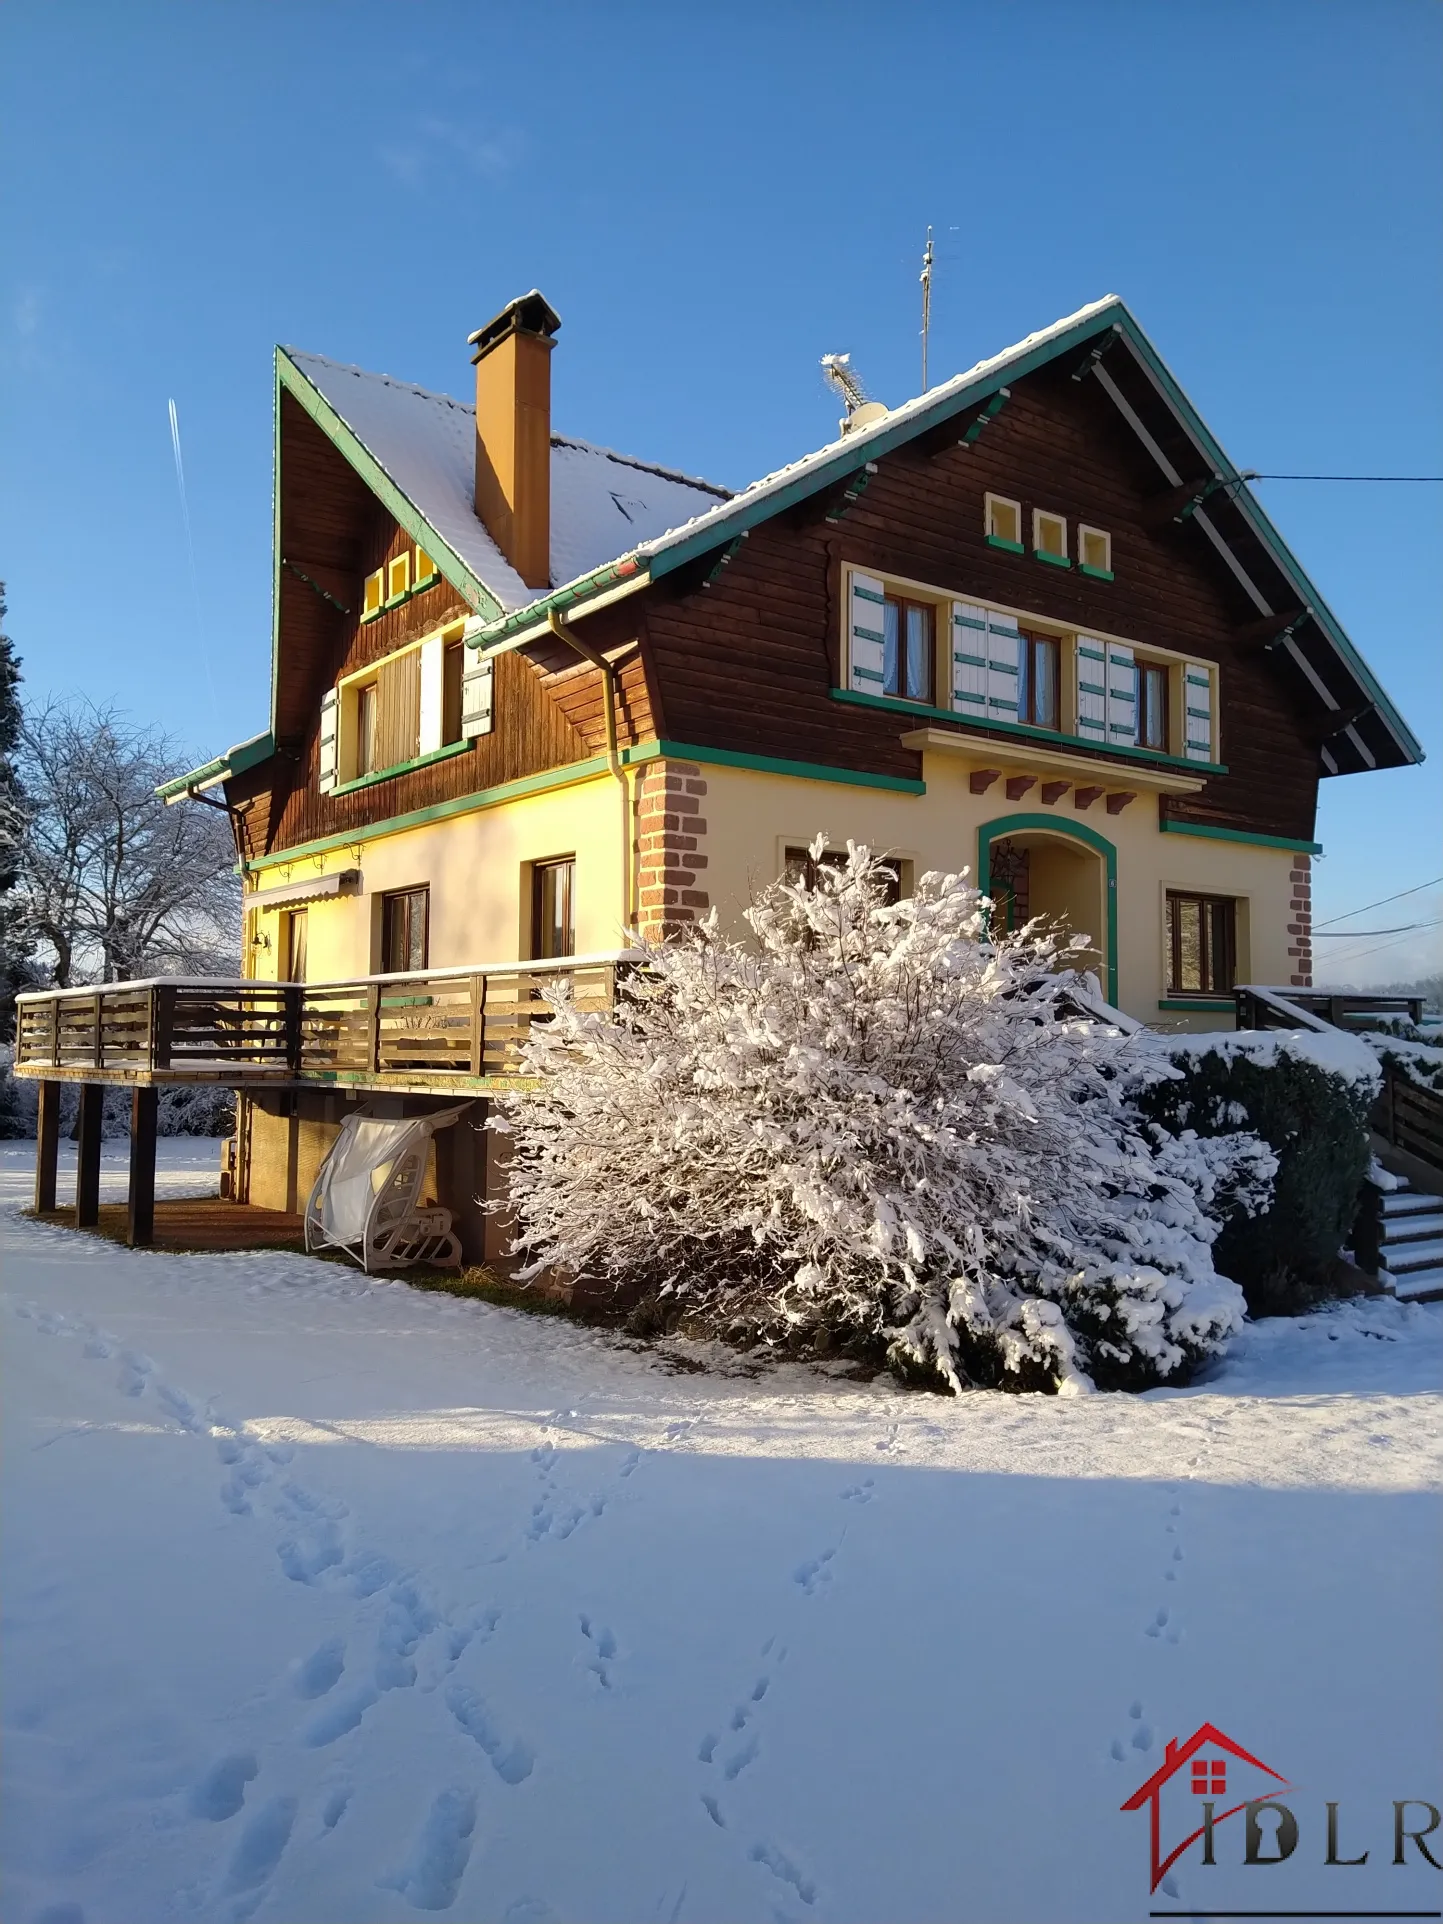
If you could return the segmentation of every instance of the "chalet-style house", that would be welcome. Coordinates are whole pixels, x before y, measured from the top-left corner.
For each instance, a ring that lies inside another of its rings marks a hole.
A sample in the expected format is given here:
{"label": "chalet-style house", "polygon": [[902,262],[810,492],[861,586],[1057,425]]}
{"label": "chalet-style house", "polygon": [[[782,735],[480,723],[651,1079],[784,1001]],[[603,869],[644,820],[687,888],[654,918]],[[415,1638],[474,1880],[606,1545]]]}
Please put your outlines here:
{"label": "chalet-style house", "polygon": [[[27,1003],[20,1067],[29,1075],[140,1082],[203,1072],[242,1089],[233,1183],[241,1198],[296,1209],[350,1102],[447,1102],[494,1087],[541,972],[569,966],[582,993],[607,994],[611,961],[635,928],[658,936],[714,908],[727,924],[821,832],[888,851],[906,888],[923,869],[971,869],[1008,919],[1050,914],[1093,938],[1088,960],[1108,1001],[1145,1024],[1230,1027],[1235,983],[1310,983],[1309,871],[1319,779],[1420,760],[1418,743],[1122,301],[1105,298],[898,408],[861,408],[836,440],[738,493],[565,437],[550,422],[550,362],[560,321],[533,291],[472,336],[475,405],[291,349],[276,352],[275,605],[270,726],[169,786],[170,797],[221,800],[232,816],[244,882],[244,995],[208,985],[135,985],[128,1031],[116,1004]],[[459,1127],[436,1178],[455,1203],[482,1187],[477,1131]]]}

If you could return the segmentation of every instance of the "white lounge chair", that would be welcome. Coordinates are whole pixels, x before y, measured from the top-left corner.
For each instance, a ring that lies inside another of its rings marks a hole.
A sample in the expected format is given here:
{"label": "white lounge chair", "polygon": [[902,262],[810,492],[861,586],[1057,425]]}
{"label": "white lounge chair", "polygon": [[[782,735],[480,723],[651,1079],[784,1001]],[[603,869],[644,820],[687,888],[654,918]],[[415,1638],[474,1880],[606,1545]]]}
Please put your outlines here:
{"label": "white lounge chair", "polygon": [[469,1105],[400,1120],[385,1120],[358,1113],[347,1117],[336,1140],[320,1168],[306,1204],[304,1223],[306,1250],[337,1248],[369,1273],[375,1267],[403,1267],[420,1261],[443,1267],[461,1267],[461,1247],[453,1231],[451,1211],[441,1206],[420,1204],[432,1135],[454,1123]]}

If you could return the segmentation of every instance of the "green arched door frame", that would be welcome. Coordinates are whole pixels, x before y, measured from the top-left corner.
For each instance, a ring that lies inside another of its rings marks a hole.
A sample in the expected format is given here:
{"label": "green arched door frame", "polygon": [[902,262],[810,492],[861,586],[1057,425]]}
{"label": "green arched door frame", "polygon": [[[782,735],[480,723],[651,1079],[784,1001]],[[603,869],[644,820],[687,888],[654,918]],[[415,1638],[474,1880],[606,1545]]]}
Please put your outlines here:
{"label": "green arched door frame", "polygon": [[1101,856],[1105,864],[1106,882],[1105,974],[1107,998],[1114,1007],[1118,1006],[1117,914],[1117,855],[1115,845],[1092,828],[1053,814],[1019,813],[995,819],[980,826],[978,832],[978,886],[983,894],[990,894],[991,851],[993,843],[1021,833],[1042,831],[1081,843]]}

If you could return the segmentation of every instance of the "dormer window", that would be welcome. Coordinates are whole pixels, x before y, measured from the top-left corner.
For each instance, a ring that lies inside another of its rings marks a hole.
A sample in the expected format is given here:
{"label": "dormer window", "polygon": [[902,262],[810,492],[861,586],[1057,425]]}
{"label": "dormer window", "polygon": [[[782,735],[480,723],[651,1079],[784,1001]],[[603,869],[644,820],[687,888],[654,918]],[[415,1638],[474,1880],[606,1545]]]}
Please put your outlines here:
{"label": "dormer window", "polygon": [[1025,552],[1022,541],[1022,510],[1020,502],[988,493],[984,499],[984,517],[985,537],[989,545],[1017,554]]}
{"label": "dormer window", "polygon": [[409,550],[389,561],[386,570],[387,593],[385,602],[389,606],[397,604],[407,597],[411,589],[411,554]]}
{"label": "dormer window", "polygon": [[368,576],[364,581],[361,621],[366,622],[372,620],[379,616],[383,610],[385,599],[385,569],[380,569]]}
{"label": "dormer window", "polygon": [[1033,516],[1033,550],[1035,558],[1066,569],[1071,566],[1067,546],[1067,524],[1065,518],[1037,509]]}
{"label": "dormer window", "polygon": [[1113,577],[1110,533],[1084,525],[1078,527],[1078,563],[1080,572],[1086,576],[1111,581]]}
{"label": "dormer window", "polygon": [[439,572],[435,561],[423,548],[417,547],[414,552],[413,576],[411,586],[412,592],[416,592],[438,580]]}

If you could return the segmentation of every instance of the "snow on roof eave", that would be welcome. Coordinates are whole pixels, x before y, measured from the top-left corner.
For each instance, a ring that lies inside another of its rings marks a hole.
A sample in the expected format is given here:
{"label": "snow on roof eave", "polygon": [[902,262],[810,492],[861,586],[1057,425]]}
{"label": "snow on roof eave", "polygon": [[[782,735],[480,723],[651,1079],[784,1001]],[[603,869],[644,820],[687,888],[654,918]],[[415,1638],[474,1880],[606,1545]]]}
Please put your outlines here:
{"label": "snow on roof eave", "polygon": [[732,538],[735,522],[747,529],[827,485],[834,471],[851,473],[875,454],[886,452],[975,397],[973,391],[995,385],[998,372],[1018,372],[1014,362],[1035,355],[1039,364],[1060,350],[1063,335],[1095,332],[1097,319],[1112,308],[1127,313],[1119,297],[1109,294],[894,410],[871,427],[842,437],[755,482],[703,514],[626,551],[613,562],[555,588],[492,622],[478,639],[491,644],[541,620],[548,608],[580,599],[593,578],[603,587],[629,562],[656,579]]}

